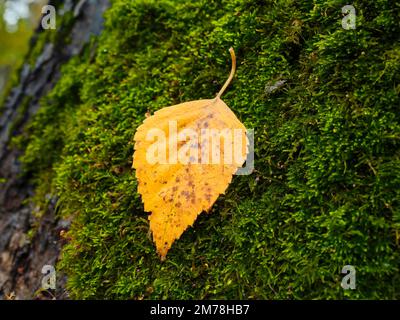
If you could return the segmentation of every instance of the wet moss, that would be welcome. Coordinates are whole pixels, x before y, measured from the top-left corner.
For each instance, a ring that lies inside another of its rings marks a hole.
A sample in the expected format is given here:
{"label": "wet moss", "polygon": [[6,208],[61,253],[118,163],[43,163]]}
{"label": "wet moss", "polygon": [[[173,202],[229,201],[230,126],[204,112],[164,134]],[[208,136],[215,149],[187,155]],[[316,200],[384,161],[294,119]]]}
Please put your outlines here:
{"label": "wet moss", "polygon": [[[46,186],[59,197],[58,208],[62,215],[72,217],[73,222],[59,267],[68,273],[68,288],[74,298],[174,298],[178,299],[229,298],[399,298],[400,178],[399,139],[400,45],[396,38],[400,32],[398,22],[399,8],[389,1],[353,1],[357,14],[357,29],[344,31],[341,26],[341,10],[346,1],[302,3],[295,1],[189,1],[185,0],[131,1],[114,0],[106,15],[106,28],[98,39],[94,58],[87,53],[70,61],[63,69],[59,83],[41,103],[41,109],[30,126],[23,162],[27,172],[34,174],[38,188]],[[228,49],[232,45],[236,50],[238,61],[237,75],[223,99],[247,127],[255,129],[255,171],[252,175],[235,177],[226,195],[220,197],[209,214],[202,214],[173,246],[164,262],[160,262],[149,234],[148,220],[139,196],[134,172],[131,168],[134,132],[149,112],[185,101],[214,97],[230,70]],[[357,289],[345,291],[340,287],[342,266],[355,265],[357,273]],[[270,90],[271,84],[285,80],[284,85],[274,92]]]}

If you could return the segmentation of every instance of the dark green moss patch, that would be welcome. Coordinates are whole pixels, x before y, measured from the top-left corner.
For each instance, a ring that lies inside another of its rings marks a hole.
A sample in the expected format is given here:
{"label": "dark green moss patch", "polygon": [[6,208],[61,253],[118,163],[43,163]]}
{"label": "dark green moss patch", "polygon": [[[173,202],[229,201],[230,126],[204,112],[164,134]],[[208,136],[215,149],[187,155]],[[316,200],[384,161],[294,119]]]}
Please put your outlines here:
{"label": "dark green moss patch", "polygon": [[[33,173],[40,188],[44,184],[60,197],[58,205],[62,215],[73,217],[73,225],[68,235],[71,239],[64,249],[60,265],[69,275],[68,288],[73,298],[172,298],[176,299],[231,298],[399,298],[400,274],[400,214],[399,205],[400,169],[399,138],[400,48],[398,40],[400,8],[390,1],[352,1],[357,10],[357,27],[354,31],[341,29],[341,9],[345,1],[315,1],[306,5],[295,1],[189,1],[185,0],[131,1],[115,0],[106,15],[106,28],[98,40],[96,53],[92,61],[88,54],[75,58],[63,68],[61,80],[42,103],[42,107],[29,129],[31,133],[23,160],[27,171]],[[160,262],[148,231],[148,221],[136,189],[135,173],[131,168],[134,131],[145,118],[145,114],[176,103],[215,96],[230,70],[228,49],[231,45],[236,49],[238,64],[237,76],[223,99],[248,128],[255,128],[255,171],[252,175],[235,177],[226,195],[220,197],[210,214],[202,214],[191,228],[173,246],[164,263]],[[342,267],[347,264],[355,265],[357,273],[357,289],[345,291],[340,287]],[[271,93],[265,88],[280,80],[287,80],[281,88]]]}

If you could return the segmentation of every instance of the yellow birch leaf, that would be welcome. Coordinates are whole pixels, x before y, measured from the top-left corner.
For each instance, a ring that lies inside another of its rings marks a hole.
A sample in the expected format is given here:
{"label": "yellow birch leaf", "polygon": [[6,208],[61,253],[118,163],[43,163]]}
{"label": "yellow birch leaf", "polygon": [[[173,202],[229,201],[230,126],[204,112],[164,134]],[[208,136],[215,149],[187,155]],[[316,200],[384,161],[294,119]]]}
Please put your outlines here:
{"label": "yellow birch leaf", "polygon": [[242,166],[246,159],[248,143],[246,133],[246,129],[220,97],[231,81],[234,75],[236,67],[236,60],[234,52],[231,47],[232,67],[230,76],[218,94],[214,99],[207,99],[187,102],[161,109],[145,119],[142,125],[138,127],[134,137],[135,144],[133,162],[138,182],[138,191],[142,197],[145,211],[150,212],[150,227],[157,250],[163,261],[174,240],[179,238],[186,229],[193,224],[199,214],[204,211],[209,211],[219,195],[224,193],[232,179],[232,175]]}

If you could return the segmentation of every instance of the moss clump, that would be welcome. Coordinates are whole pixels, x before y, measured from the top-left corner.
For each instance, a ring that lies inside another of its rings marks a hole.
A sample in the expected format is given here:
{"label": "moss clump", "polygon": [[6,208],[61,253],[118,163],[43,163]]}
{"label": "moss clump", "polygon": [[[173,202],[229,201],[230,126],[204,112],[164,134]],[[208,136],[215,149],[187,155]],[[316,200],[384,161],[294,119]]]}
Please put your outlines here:
{"label": "moss clump", "polygon": [[[400,233],[400,179],[399,140],[400,44],[396,40],[400,31],[398,21],[399,7],[388,1],[353,1],[357,14],[357,27],[354,31],[341,29],[341,9],[345,1],[314,1],[308,4],[295,1],[194,1],[183,0],[131,1],[115,0],[106,14],[106,28],[98,39],[94,58],[88,53],[69,62],[64,68],[59,83],[42,103],[42,107],[29,128],[30,135],[23,161],[27,171],[34,174],[39,188],[47,187],[59,196],[60,214],[74,218],[60,265],[68,274],[68,287],[73,298],[198,298],[399,298]],[[249,176],[235,177],[226,195],[220,197],[210,215],[202,214],[195,223],[172,247],[165,262],[160,263],[148,232],[148,220],[136,190],[137,184],[131,167],[134,132],[148,111],[185,101],[211,97],[218,91],[230,68],[228,50],[231,45],[236,49],[239,63],[236,78],[223,99],[248,128],[255,128],[255,172]],[[357,289],[345,291],[340,287],[342,267],[347,264],[355,265],[357,273]],[[265,87],[278,80],[287,80],[283,88],[271,93]]]}

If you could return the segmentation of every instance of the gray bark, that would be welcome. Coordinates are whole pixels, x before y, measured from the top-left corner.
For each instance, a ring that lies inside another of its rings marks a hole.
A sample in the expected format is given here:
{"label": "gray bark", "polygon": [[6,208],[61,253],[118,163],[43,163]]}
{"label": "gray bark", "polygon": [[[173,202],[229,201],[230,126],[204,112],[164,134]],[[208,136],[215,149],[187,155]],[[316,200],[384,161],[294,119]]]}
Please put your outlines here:
{"label": "gray bark", "polygon": [[[65,276],[57,274],[57,286],[56,290],[39,293],[43,276],[41,272],[44,265],[56,265],[63,242],[60,236],[61,230],[68,229],[69,221],[58,218],[55,214],[55,205],[57,200],[54,196],[49,200],[50,204],[42,217],[35,219],[35,208],[25,200],[33,195],[34,189],[30,184],[28,177],[21,175],[21,166],[19,160],[21,152],[10,145],[10,139],[14,136],[19,134],[40,107],[39,100],[52,89],[60,76],[60,67],[75,55],[79,55],[92,34],[97,35],[101,32],[103,21],[102,14],[109,5],[109,0],[82,0],[78,1],[64,0],[57,8],[57,18],[67,11],[72,11],[74,15],[74,23],[69,32],[71,41],[66,43],[61,39],[61,46],[55,48],[52,43],[45,44],[41,53],[37,58],[33,68],[28,63],[24,64],[19,75],[19,83],[10,93],[0,111],[0,179],[6,179],[5,183],[0,183],[0,299],[17,298],[15,299],[48,298],[64,299],[69,297],[65,289]],[[31,48],[40,32],[57,32],[65,26],[57,25],[57,31],[44,30],[38,27],[31,42]],[[39,225],[38,230],[31,239],[26,235],[34,224]],[[21,103],[26,96],[31,97],[27,107],[22,108]]]}

